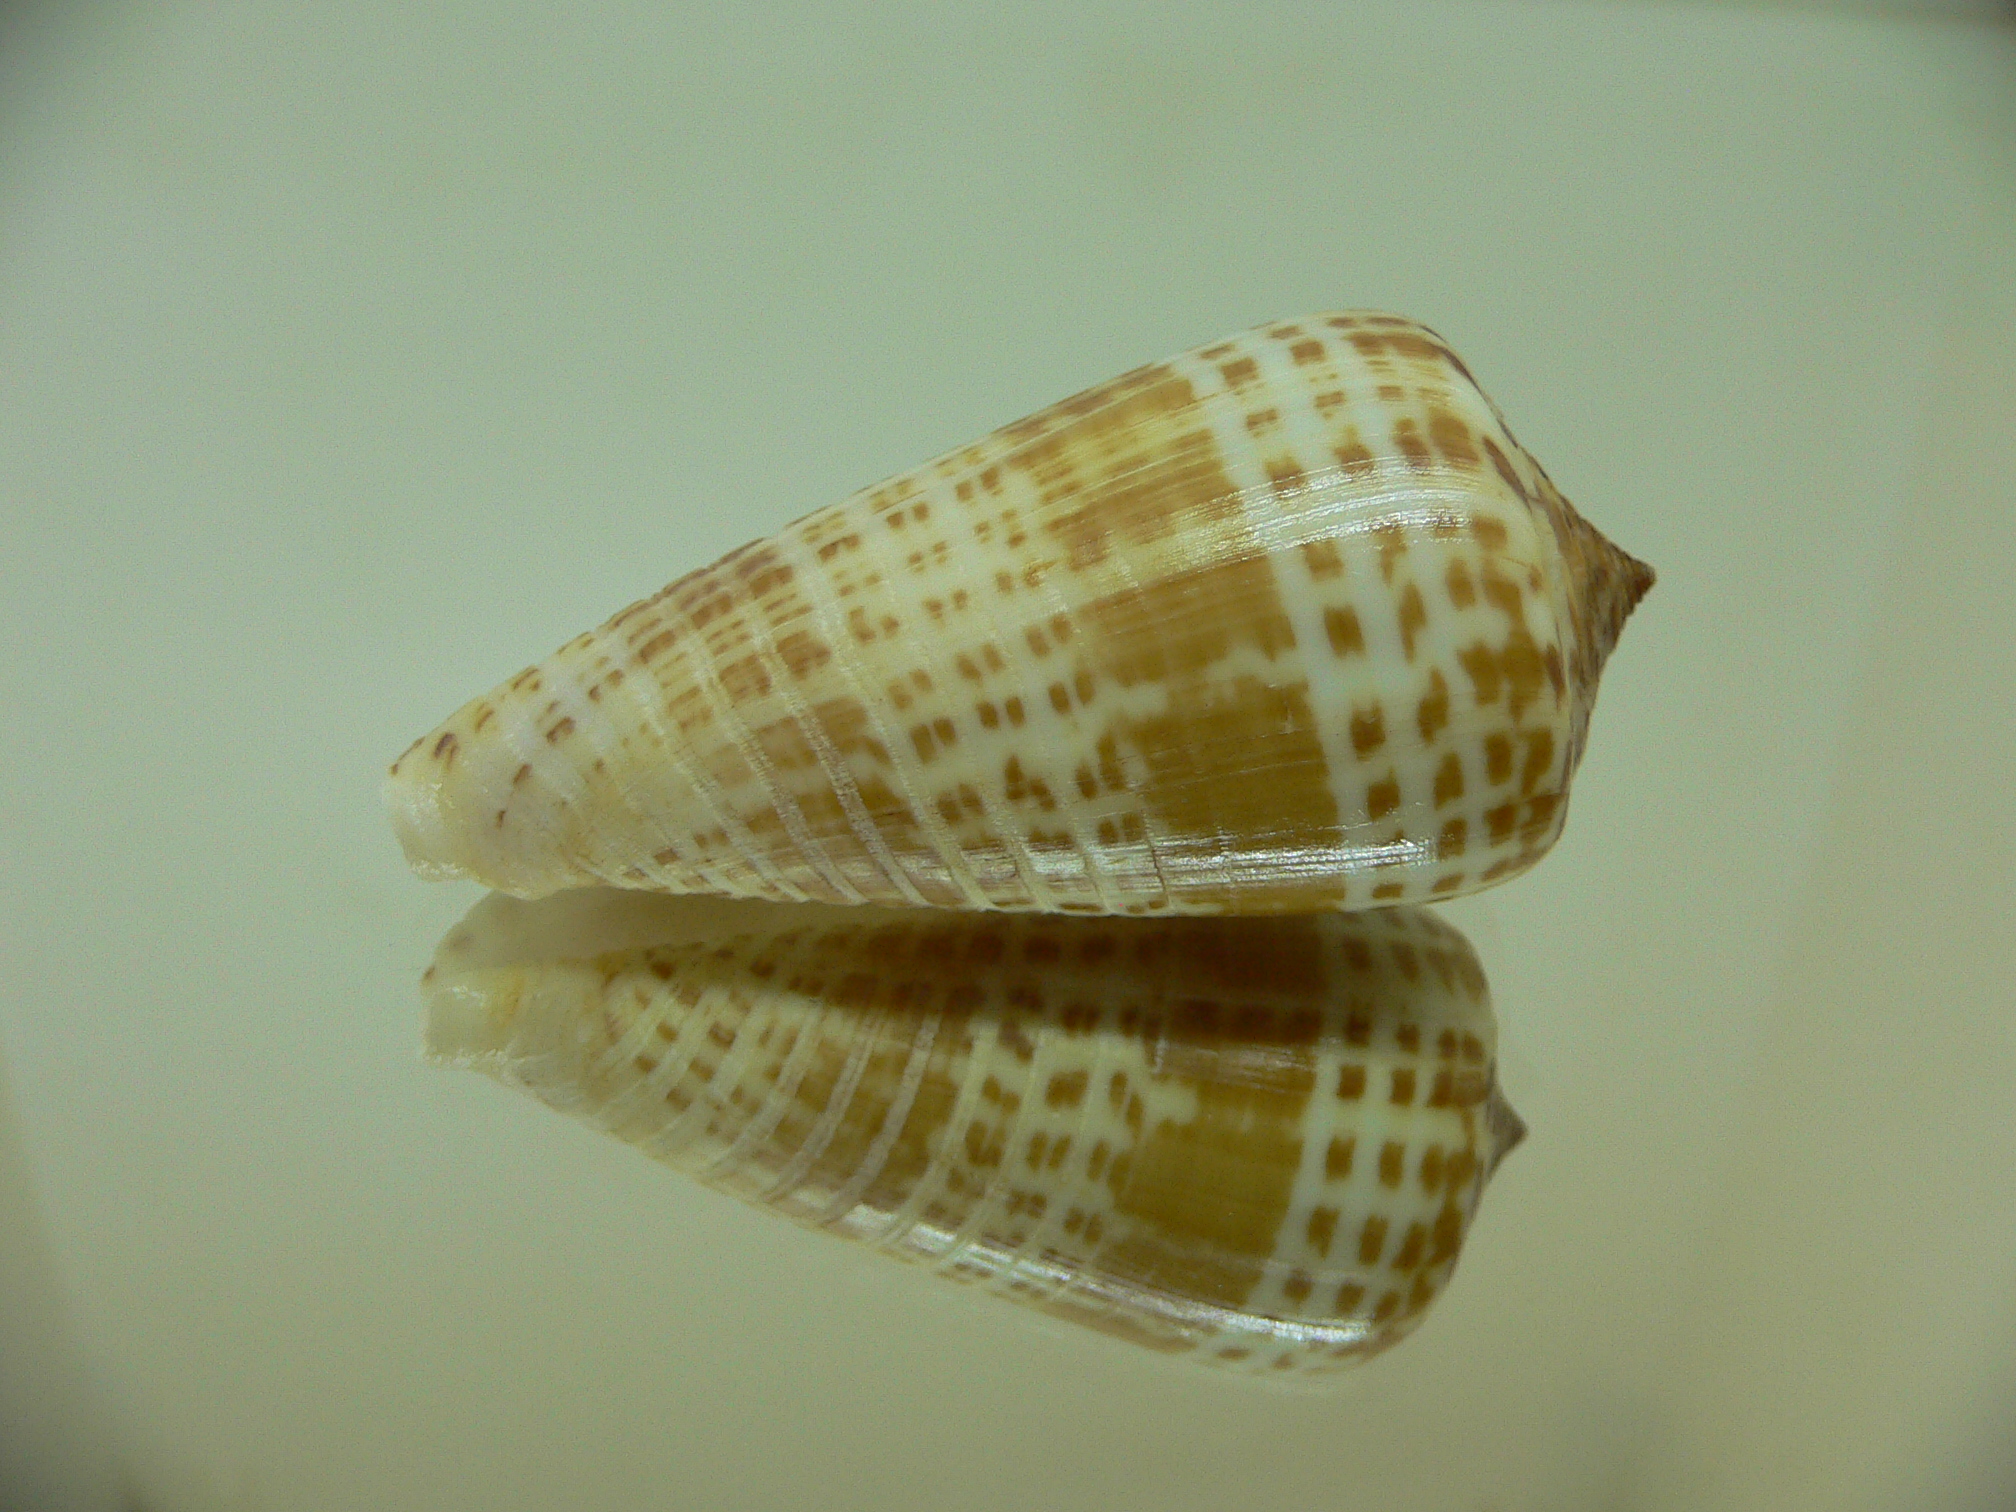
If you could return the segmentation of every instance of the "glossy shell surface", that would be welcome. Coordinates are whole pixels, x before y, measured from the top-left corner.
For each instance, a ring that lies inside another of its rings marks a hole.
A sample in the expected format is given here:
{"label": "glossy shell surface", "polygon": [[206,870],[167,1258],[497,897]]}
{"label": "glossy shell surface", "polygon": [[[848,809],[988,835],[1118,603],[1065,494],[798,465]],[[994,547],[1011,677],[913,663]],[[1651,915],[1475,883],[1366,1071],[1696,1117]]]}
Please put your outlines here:
{"label": "glossy shell surface", "polygon": [[1316,1371],[1360,1359],[1405,1337],[1448,1281],[1489,1172],[1522,1131],[1495,1085],[1495,1033],[1483,974],[1463,937],[1428,913],[1411,909],[1256,920],[1079,918],[784,906],[591,890],[529,904],[493,895],[445,940],[427,979],[431,1052],[484,1070],[742,1199],[1083,1324],[1223,1366],[1277,1373]]}
{"label": "glossy shell surface", "polygon": [[1275,324],[1124,375],[784,529],[670,585],[468,705],[399,758],[386,790],[408,858],[426,875],[464,875],[522,897],[593,884],[793,900],[1096,913],[1270,913],[1371,906],[1465,894],[1529,868],[1558,836],[1604,658],[1651,575],[1577,516],[1438,336],[1399,316],[1346,312]]}

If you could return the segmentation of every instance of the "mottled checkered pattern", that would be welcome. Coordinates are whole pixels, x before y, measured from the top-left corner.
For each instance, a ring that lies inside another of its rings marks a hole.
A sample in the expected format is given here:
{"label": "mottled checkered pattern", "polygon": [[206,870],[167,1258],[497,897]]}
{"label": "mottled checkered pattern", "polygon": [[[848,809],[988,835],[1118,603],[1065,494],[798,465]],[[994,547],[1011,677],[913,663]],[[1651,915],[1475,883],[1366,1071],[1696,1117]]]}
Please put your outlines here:
{"label": "mottled checkered pattern", "polygon": [[427,978],[434,1053],[473,1063],[728,1193],[1050,1312],[1158,1349],[1265,1373],[1317,1371],[1364,1358],[1409,1334],[1449,1278],[1489,1172],[1522,1131],[1495,1086],[1495,1029],[1482,970],[1461,935],[1418,908],[1251,919],[1135,919],[846,909],[590,891],[529,904],[493,896],[445,941]]}
{"label": "mottled checkered pattern", "polygon": [[1577,517],[1438,336],[1399,316],[1349,312],[1275,324],[1124,375],[802,521],[674,583],[467,706],[399,758],[386,787],[401,842],[423,873],[468,876],[524,897],[591,884],[778,899],[1076,913],[1269,914],[1453,897],[1530,867],[1558,836],[1604,658],[1653,575]]}

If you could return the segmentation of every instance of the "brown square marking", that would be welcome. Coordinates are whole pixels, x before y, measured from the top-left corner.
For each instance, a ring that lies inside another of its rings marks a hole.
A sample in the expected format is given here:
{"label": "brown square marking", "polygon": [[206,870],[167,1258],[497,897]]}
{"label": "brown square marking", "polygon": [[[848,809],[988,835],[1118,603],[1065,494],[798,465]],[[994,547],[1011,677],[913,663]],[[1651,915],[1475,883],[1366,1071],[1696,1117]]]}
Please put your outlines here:
{"label": "brown square marking", "polygon": [[1333,539],[1301,543],[1299,549],[1311,581],[1323,581],[1342,575],[1345,566],[1338,545]]}
{"label": "brown square marking", "polygon": [[1369,818],[1376,820],[1383,818],[1398,808],[1400,801],[1400,790],[1396,773],[1390,772],[1386,777],[1367,786],[1366,792],[1367,810]]}
{"label": "brown square marking", "polygon": [[1339,657],[1364,653],[1365,645],[1361,626],[1354,608],[1346,606],[1325,608],[1324,615],[1326,636],[1333,652]]}
{"label": "brown square marking", "polygon": [[1354,710],[1350,720],[1350,731],[1354,752],[1361,761],[1384,745],[1385,739],[1382,707],[1375,703],[1368,709]]}
{"label": "brown square marking", "polygon": [[1361,1229],[1358,1252],[1359,1264],[1370,1266],[1377,1263],[1382,1256],[1389,1223],[1383,1216],[1374,1214],[1367,1217]]}
{"label": "brown square marking", "polygon": [[1443,727],[1447,726],[1449,715],[1449,690],[1440,670],[1431,668],[1429,692],[1422,697],[1417,707],[1417,725],[1424,743],[1431,743]]}
{"label": "brown square marking", "polygon": [[1332,1136],[1326,1151],[1325,1166],[1326,1178],[1330,1180],[1340,1180],[1348,1178],[1351,1173],[1355,1148],[1355,1136]]}
{"label": "brown square marking", "polygon": [[1340,1210],[1330,1207],[1317,1207],[1310,1212],[1306,1232],[1307,1242],[1321,1258],[1328,1256]]}
{"label": "brown square marking", "polygon": [[1379,1164],[1379,1180],[1383,1186],[1394,1188],[1399,1185],[1404,1174],[1404,1147],[1400,1142],[1388,1140],[1383,1144]]}

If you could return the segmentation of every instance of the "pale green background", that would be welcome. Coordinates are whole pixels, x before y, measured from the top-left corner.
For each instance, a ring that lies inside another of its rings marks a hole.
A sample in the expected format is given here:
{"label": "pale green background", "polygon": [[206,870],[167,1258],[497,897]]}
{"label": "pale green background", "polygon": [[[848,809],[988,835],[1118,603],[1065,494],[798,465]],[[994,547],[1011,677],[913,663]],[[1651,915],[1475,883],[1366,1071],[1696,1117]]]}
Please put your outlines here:
{"label": "pale green background", "polygon": [[[2003,1509],[2016,1502],[2016,798],[2016,510],[2016,37],[1992,4],[1844,7],[1451,4],[708,7],[290,3],[49,6],[0,19],[0,815],[0,1505],[140,1509],[1314,1509]],[[715,1197],[477,1078],[419,1063],[416,973],[476,890],[411,880],[376,806],[381,766],[456,704],[666,579],[798,514],[1121,369],[1261,320],[1347,304],[1402,309],[1448,335],[1572,499],[1662,576],[1611,664],[1565,842],[1529,879],[1449,909],[1483,954],[1504,1022],[1504,1080],[1534,1133],[1495,1181],[1453,1287],[1416,1340],[1329,1390],[1297,1394],[1199,1372],[960,1291]]]}

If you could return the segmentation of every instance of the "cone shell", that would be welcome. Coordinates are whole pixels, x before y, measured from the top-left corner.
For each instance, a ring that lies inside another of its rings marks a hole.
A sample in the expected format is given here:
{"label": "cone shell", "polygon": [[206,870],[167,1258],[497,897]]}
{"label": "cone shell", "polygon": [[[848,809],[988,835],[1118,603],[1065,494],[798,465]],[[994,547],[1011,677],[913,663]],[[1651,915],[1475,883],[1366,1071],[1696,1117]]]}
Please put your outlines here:
{"label": "cone shell", "polygon": [[426,875],[464,875],[523,897],[591,884],[794,900],[1099,913],[1268,913],[1371,906],[1472,892],[1530,867],[1557,838],[1604,658],[1653,575],[1576,516],[1439,337],[1403,317],[1355,313],[1276,324],[1122,376],[757,542],[637,603],[460,711],[394,764],[386,795],[409,860]]}
{"label": "cone shell", "polygon": [[1482,972],[1463,937],[1428,913],[1409,909],[1257,920],[1064,918],[795,907],[590,890],[530,904],[493,895],[446,939],[428,976],[430,1051],[481,1068],[736,1196],[1055,1314],[1161,1350],[1267,1373],[1324,1369],[1365,1357],[1405,1337],[1448,1281],[1489,1172],[1522,1131],[1494,1085],[1495,1032]]}

